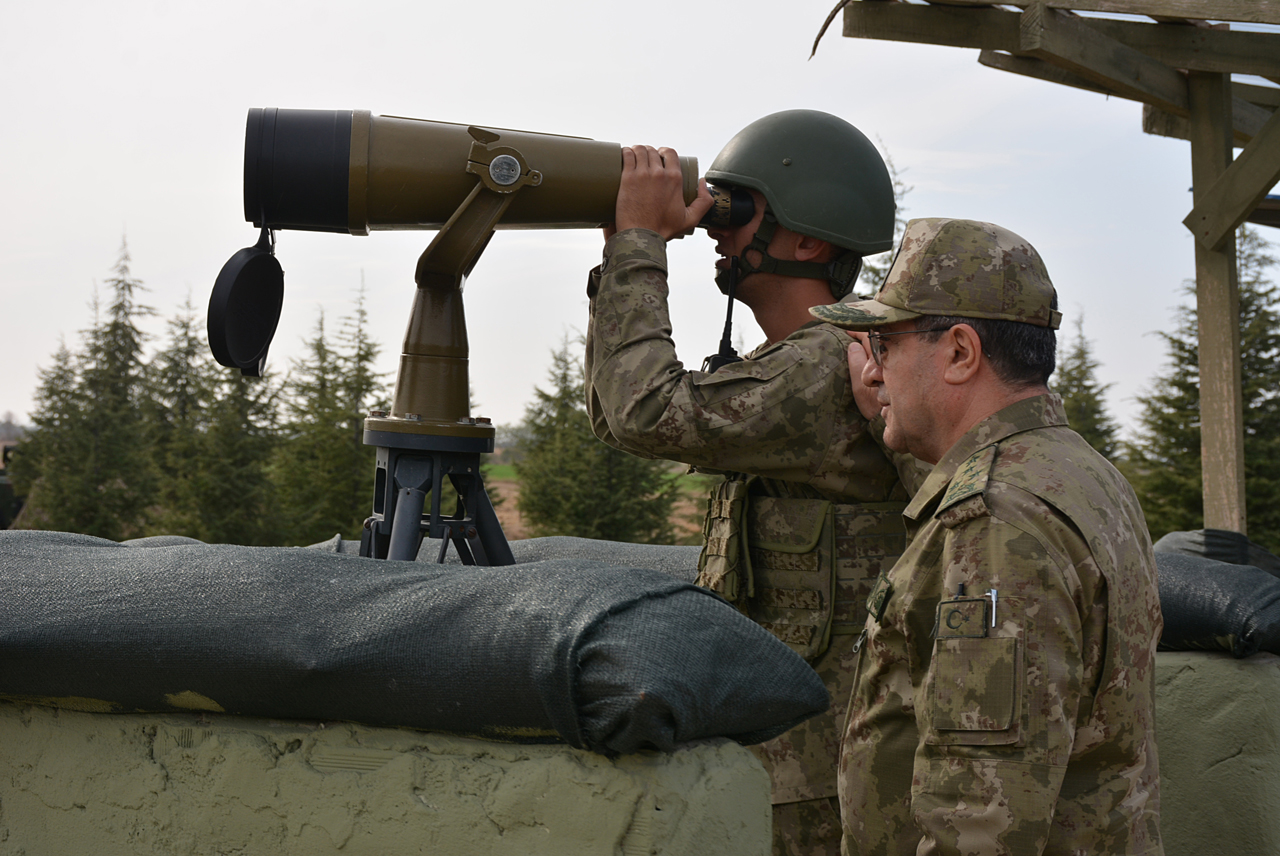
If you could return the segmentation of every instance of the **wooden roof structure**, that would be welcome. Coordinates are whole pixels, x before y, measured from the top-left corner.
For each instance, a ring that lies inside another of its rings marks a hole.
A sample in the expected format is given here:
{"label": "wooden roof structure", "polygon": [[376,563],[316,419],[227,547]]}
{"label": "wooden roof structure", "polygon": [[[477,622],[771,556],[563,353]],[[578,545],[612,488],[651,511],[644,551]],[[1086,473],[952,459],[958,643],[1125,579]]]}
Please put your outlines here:
{"label": "wooden roof structure", "polygon": [[1145,132],[1185,139],[1191,143],[1193,207],[1183,221],[1195,237],[1205,527],[1246,532],[1238,295],[1234,230],[1248,219],[1275,226],[1280,200],[1266,195],[1280,178],[1280,86],[1232,81],[1232,75],[1250,75],[1280,84],[1280,0],[1043,0],[994,3],[990,0],[844,0],[828,22],[843,9],[843,34],[847,37],[921,43],[978,49],[978,62],[995,69],[1143,103],[1142,127]]}

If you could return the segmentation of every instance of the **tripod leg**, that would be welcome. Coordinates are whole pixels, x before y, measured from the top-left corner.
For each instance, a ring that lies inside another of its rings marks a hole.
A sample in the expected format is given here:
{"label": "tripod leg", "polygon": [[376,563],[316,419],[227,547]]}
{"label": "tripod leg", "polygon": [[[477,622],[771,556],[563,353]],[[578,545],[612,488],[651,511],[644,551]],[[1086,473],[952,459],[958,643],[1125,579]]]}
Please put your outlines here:
{"label": "tripod leg", "polygon": [[398,491],[387,558],[391,560],[415,560],[422,538],[421,521],[426,495],[423,491],[412,488],[403,488]]}
{"label": "tripod leg", "polygon": [[[451,526],[450,533],[450,538],[454,543],[463,564],[469,566],[477,564],[477,558],[473,554],[468,542],[457,528]],[[486,564],[481,555],[479,564]]]}
{"label": "tripod leg", "polygon": [[472,538],[476,542],[477,552],[484,557],[483,563],[492,566],[515,564],[514,557],[492,504],[484,488],[482,480],[478,473],[473,477],[471,503],[471,516],[474,522],[475,534]]}

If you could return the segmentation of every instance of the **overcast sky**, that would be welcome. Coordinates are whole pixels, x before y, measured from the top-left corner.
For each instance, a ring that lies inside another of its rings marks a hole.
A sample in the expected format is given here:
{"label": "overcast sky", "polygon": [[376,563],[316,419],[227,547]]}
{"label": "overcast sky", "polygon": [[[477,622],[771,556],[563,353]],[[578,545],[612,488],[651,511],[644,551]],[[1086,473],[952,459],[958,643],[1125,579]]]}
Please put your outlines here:
{"label": "overcast sky", "polygon": [[[1188,143],[1141,133],[1141,106],[981,67],[973,50],[844,39],[838,20],[811,62],[808,48],[834,0],[614,3],[591,0],[460,2],[127,2],[7,3],[0,38],[4,133],[0,140],[0,261],[3,265],[3,328],[0,334],[0,409],[28,421],[39,366],[48,366],[61,338],[74,348],[91,320],[90,299],[115,262],[123,236],[158,317],[148,324],[156,336],[188,296],[203,311],[222,262],[258,237],[243,217],[241,186],[245,116],[250,107],[347,109],[675,147],[706,166],[737,129],[767,113],[801,106],[835,113],[855,124],[892,156],[908,185],[907,216],[949,216],[994,221],[1023,235],[1041,251],[1060,294],[1067,334],[1082,314],[1117,416],[1131,421],[1135,396],[1161,366],[1165,353],[1152,331],[1167,329],[1194,265],[1193,240],[1181,222],[1191,205]],[[586,326],[585,274],[598,261],[601,237],[595,231],[499,231],[473,272],[465,291],[477,414],[512,424],[545,378],[551,349]],[[286,272],[285,305],[269,361],[286,370],[323,310],[332,330],[350,309],[363,274],[384,371],[393,373],[413,294],[413,265],[434,233],[333,234],[281,232],[276,250]],[[674,340],[686,364],[696,365],[717,346],[725,309],[712,281],[713,243],[701,232],[671,247]],[[736,314],[748,346],[763,338],[745,311]]]}

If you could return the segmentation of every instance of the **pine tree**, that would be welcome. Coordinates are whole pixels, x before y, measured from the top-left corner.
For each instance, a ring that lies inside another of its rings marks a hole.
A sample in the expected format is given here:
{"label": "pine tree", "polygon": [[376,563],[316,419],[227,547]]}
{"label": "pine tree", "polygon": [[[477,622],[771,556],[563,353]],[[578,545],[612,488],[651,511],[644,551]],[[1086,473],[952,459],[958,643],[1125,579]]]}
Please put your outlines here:
{"label": "pine tree", "polygon": [[[1197,315],[1193,303],[1178,307],[1174,332],[1159,334],[1169,351],[1169,364],[1140,398],[1139,430],[1128,451],[1133,463],[1126,470],[1141,501],[1153,539],[1171,531],[1203,528]],[[1237,242],[1245,440],[1246,504],[1250,538],[1274,551],[1280,548],[1280,314],[1276,306],[1280,293],[1266,275],[1275,261],[1267,244],[1254,229],[1241,228]],[[1194,296],[1194,286],[1189,284],[1185,291]]]}
{"label": "pine tree", "polygon": [[535,389],[536,400],[526,411],[520,462],[515,465],[521,482],[519,508],[535,536],[566,535],[626,542],[670,543],[672,536],[670,518],[676,496],[676,486],[666,462],[636,457],[601,443],[592,432],[584,404],[584,380],[581,362],[573,357],[567,340],[559,351],[553,352],[549,378],[551,390]]}
{"label": "pine tree", "polygon": [[298,544],[316,543],[340,533],[346,538],[357,539],[365,519],[371,512],[376,449],[363,443],[363,419],[370,407],[385,406],[382,378],[373,369],[380,348],[369,336],[362,284],[353,313],[344,319],[336,348],[331,346],[322,314],[311,339],[306,342],[306,357],[293,363],[286,389],[284,436],[272,465],[273,479],[278,488],[281,514],[287,529],[287,542]]}
{"label": "pine tree", "polygon": [[199,494],[200,474],[203,467],[207,434],[218,381],[195,309],[188,298],[178,313],[168,321],[167,345],[151,359],[147,374],[149,391],[148,422],[153,459],[160,473],[157,502],[150,531],[154,534],[172,534],[200,538],[205,535]]}
{"label": "pine tree", "polygon": [[145,290],[141,282],[131,276],[128,245],[123,239],[119,257],[107,284],[111,295],[106,320],[90,332],[84,368],[81,379],[87,407],[83,408],[94,440],[88,461],[95,493],[92,513],[79,531],[117,540],[142,534],[148,506],[154,501],[155,471],[146,440],[147,430],[141,414],[145,392],[144,335],[137,322],[153,312],[138,302],[138,292]]}
{"label": "pine tree", "polygon": [[26,503],[12,528],[75,531],[77,521],[85,517],[92,498],[85,472],[80,464],[88,455],[91,443],[83,413],[84,404],[79,386],[78,359],[63,342],[54,356],[52,367],[39,369],[40,381],[34,396],[33,430],[23,444],[15,451],[8,469],[16,495],[27,495]]}
{"label": "pine tree", "polygon": [[347,515],[343,512],[344,502],[335,501],[335,495],[344,492],[348,484],[337,450],[347,439],[345,435],[338,360],[326,335],[324,318],[322,313],[317,321],[313,337],[306,341],[306,357],[292,362],[289,376],[285,383],[284,413],[285,421],[283,435],[272,465],[272,478],[278,489],[280,512],[290,543],[305,544],[324,540],[347,527]]}
{"label": "pine tree", "polygon": [[22,439],[25,434],[25,429],[15,421],[15,414],[11,411],[6,411],[0,419],[0,441],[14,441]]}
{"label": "pine tree", "polygon": [[1099,384],[1096,375],[1099,364],[1092,356],[1090,343],[1083,335],[1083,317],[1076,317],[1076,335],[1066,350],[1060,356],[1052,387],[1062,397],[1070,426],[1103,456],[1114,462],[1119,450],[1118,425],[1106,410],[1105,395],[1111,384]]}
{"label": "pine tree", "polygon": [[237,371],[227,371],[219,378],[201,448],[200,466],[193,487],[196,505],[200,514],[200,539],[206,542],[268,546],[286,543],[284,527],[279,514],[275,486],[268,475],[272,456],[277,443],[279,386],[269,372],[257,378],[243,376]]}
{"label": "pine tree", "polygon": [[382,347],[370,338],[368,330],[368,315],[365,307],[366,291],[362,272],[361,284],[353,313],[343,319],[338,339],[339,393],[343,411],[339,416],[344,438],[336,453],[341,456],[343,485],[335,485],[335,494],[343,503],[342,511],[348,522],[339,531],[350,537],[357,538],[364,521],[372,511],[373,483],[376,465],[376,448],[363,443],[365,417],[370,409],[390,409],[390,404],[386,394],[385,374],[373,371]]}
{"label": "pine tree", "polygon": [[131,275],[127,243],[122,241],[121,252],[107,282],[111,295],[105,319],[98,317],[96,298],[94,326],[86,332],[84,354],[74,355],[63,346],[52,369],[41,373],[35,441],[19,456],[19,478],[30,487],[29,503],[17,525],[77,532],[117,540],[143,534],[149,505],[153,504],[156,476],[148,445],[143,413],[144,387],[143,334],[137,321],[152,312],[136,300],[144,285]]}

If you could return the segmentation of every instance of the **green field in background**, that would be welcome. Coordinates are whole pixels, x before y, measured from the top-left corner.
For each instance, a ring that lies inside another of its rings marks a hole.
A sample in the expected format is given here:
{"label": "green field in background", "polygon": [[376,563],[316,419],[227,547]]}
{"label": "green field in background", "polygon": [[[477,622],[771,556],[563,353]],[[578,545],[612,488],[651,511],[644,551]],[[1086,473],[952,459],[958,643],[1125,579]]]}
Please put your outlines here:
{"label": "green field in background", "polygon": [[518,479],[514,465],[508,464],[494,464],[492,465],[486,465],[483,470],[483,476],[486,481],[508,481]]}

